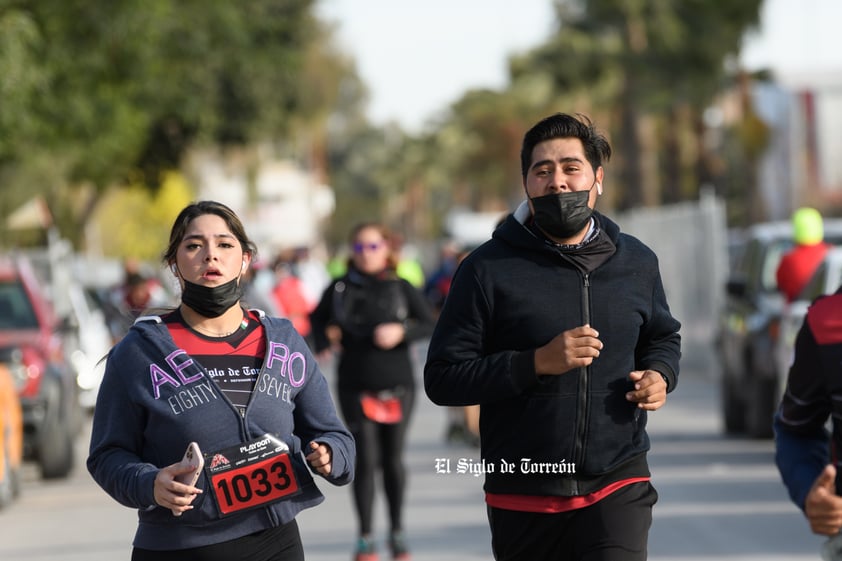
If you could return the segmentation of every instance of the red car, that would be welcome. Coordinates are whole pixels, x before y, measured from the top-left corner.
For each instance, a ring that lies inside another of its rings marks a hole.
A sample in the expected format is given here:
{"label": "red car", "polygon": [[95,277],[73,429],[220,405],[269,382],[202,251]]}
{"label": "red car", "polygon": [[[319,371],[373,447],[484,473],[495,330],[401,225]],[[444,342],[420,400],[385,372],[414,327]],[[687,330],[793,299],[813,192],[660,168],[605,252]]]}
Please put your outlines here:
{"label": "red car", "polygon": [[4,364],[15,378],[23,414],[24,434],[24,458],[38,463],[42,477],[47,479],[66,477],[73,470],[75,441],[81,427],[82,413],[78,398],[78,388],[73,370],[67,361],[62,344],[61,326],[28,261],[20,256],[0,256],[0,364]]}

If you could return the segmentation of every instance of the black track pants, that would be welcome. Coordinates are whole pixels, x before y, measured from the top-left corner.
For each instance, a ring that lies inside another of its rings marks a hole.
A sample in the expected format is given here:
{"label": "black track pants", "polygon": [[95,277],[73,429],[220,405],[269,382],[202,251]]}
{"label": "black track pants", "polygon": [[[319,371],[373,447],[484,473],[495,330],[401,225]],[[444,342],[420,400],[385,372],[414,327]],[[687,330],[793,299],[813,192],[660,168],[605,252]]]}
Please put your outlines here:
{"label": "black track pants", "polygon": [[652,521],[652,508],[658,497],[657,493],[649,482],[640,482],[623,487],[595,504],[578,510],[552,514],[522,512],[489,507],[488,515],[492,538],[492,550],[497,561],[645,561],[647,557],[648,532]]}

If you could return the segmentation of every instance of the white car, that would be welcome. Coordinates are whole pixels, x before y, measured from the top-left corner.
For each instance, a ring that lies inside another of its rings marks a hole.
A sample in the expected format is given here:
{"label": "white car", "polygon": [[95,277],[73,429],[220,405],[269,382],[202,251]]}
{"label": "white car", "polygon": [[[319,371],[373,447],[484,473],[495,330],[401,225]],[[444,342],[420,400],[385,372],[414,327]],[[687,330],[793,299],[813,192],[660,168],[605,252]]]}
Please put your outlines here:
{"label": "white car", "polygon": [[68,294],[71,303],[70,326],[65,338],[71,364],[76,372],[80,403],[87,410],[93,410],[100,384],[104,373],[104,360],[112,345],[112,339],[103,310],[99,307],[87,288],[76,284],[69,287]]}

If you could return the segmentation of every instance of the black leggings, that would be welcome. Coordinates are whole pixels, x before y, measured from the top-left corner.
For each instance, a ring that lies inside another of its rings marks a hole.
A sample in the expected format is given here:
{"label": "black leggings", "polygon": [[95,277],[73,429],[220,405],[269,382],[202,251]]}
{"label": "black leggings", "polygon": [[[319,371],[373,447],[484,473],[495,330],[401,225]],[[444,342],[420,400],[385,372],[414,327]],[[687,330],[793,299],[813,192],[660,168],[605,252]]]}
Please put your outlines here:
{"label": "black leggings", "polygon": [[375,478],[379,467],[382,471],[383,485],[387,501],[389,518],[392,532],[402,530],[402,509],[407,477],[403,460],[405,440],[414,402],[414,389],[404,388],[400,397],[403,415],[400,422],[393,424],[382,424],[369,420],[363,415],[359,392],[340,390],[339,395],[340,406],[348,428],[355,438],[356,446],[356,465],[353,486],[354,498],[358,519],[360,535],[369,535],[372,531],[373,509],[375,490]]}
{"label": "black leggings", "polygon": [[181,550],[159,551],[133,548],[131,561],[229,561],[233,559],[247,559],[251,561],[304,561],[303,548],[296,520],[293,520],[287,524],[221,543],[202,547]]}

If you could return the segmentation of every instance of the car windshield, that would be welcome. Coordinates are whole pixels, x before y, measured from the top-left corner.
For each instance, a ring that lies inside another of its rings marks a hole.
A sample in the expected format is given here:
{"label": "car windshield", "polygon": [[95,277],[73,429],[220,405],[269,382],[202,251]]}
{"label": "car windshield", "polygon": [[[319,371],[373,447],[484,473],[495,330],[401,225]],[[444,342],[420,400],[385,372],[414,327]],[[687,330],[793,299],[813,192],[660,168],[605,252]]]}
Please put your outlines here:
{"label": "car windshield", "polygon": [[38,329],[38,324],[37,319],[33,308],[23,285],[19,282],[15,281],[9,282],[0,282],[0,330],[19,329]]}

